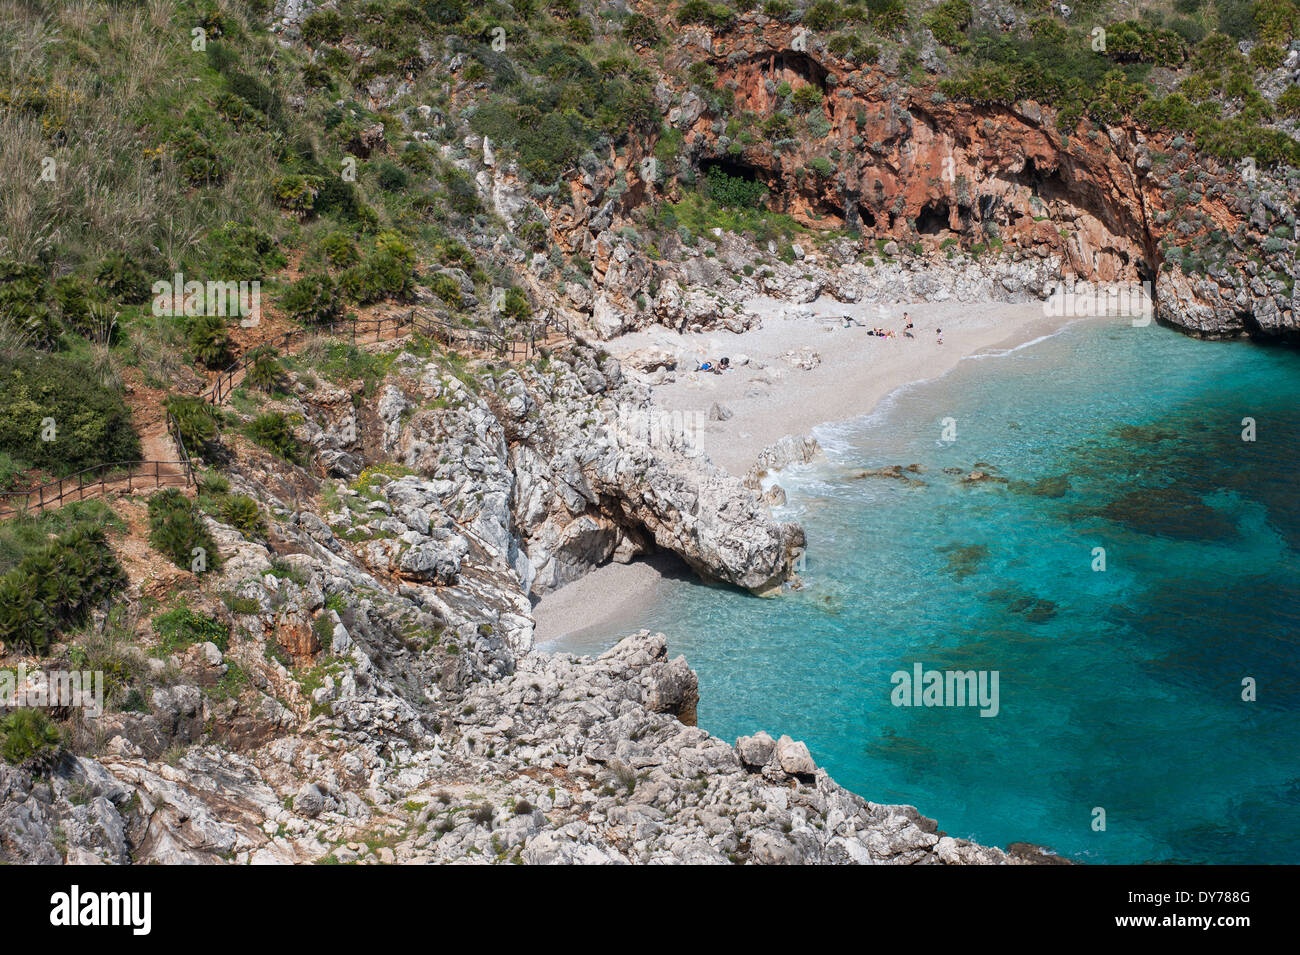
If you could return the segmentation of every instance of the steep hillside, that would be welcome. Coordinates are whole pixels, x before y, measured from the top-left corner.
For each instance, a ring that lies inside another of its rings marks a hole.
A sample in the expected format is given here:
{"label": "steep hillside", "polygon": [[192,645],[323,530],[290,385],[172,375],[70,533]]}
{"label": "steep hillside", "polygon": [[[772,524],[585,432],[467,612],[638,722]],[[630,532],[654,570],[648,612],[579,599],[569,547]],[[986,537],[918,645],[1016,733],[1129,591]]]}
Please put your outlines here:
{"label": "steep hillside", "polygon": [[1039,301],[1062,282],[1150,283],[1160,319],[1198,335],[1295,342],[1300,12],[1291,0],[1175,0],[1131,17],[1128,3],[728,2],[373,0],[0,0],[0,507],[0,675],[44,693],[54,671],[100,671],[106,710],[9,708],[0,719],[0,860],[21,862],[600,861],[969,863],[1047,861],[1034,847],[987,848],[949,837],[911,807],[877,805],[841,789],[796,741],[759,734],[728,744],[696,728],[697,679],[663,635],[635,634],[595,661],[533,650],[533,601],[606,563],[664,551],[705,581],[769,596],[792,582],[805,542],[800,526],[775,519],[758,487],[716,467],[671,423],[659,428],[648,391],[600,343],[642,327],[743,331],[761,320],[745,303],[760,293],[786,301]]}

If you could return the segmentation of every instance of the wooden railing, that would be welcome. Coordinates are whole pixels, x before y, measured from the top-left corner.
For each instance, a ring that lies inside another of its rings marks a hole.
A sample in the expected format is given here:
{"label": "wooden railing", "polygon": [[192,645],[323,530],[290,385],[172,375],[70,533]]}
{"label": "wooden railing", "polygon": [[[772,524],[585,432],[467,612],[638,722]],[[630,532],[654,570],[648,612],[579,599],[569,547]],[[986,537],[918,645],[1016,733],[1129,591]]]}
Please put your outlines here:
{"label": "wooden railing", "polygon": [[194,482],[194,469],[180,429],[179,423],[170,410],[167,413],[167,429],[169,434],[174,440],[185,471],[186,487]]}
{"label": "wooden railing", "polygon": [[[448,346],[491,352],[508,361],[528,360],[541,350],[534,325],[526,338],[510,338],[488,329],[457,326],[437,318],[417,317],[413,309],[402,316],[384,316],[363,320],[343,321],[294,329],[248,350],[237,362],[222,371],[202,397],[213,405],[219,405],[237,388],[236,377],[265,349],[284,351],[292,342],[323,334],[335,334],[345,326],[352,343],[367,340],[372,333],[378,342],[389,327],[399,333],[408,328]],[[84,500],[88,492],[104,494],[110,486],[122,485],[129,494],[135,487],[190,486],[195,482],[193,465],[175,417],[168,411],[166,428],[177,448],[179,461],[152,460],[101,464],[24,491],[0,492],[0,520],[58,505],[69,499]],[[543,343],[549,340],[548,330],[553,328],[563,341],[572,338],[570,327],[546,322],[541,325]]]}
{"label": "wooden railing", "polygon": [[[572,336],[567,321],[563,326],[546,322],[539,326],[532,324],[526,337],[509,337],[485,328],[456,325],[437,318],[419,317],[413,311],[406,316],[414,330],[449,347],[490,352],[508,361],[527,360],[536,356],[550,337],[548,331],[553,328],[561,340],[570,340]],[[542,332],[540,340],[537,333]]]}
{"label": "wooden railing", "polygon": [[0,492],[0,519],[9,518],[22,513],[38,512],[52,506],[59,506],[66,500],[84,500],[88,492],[92,495],[105,493],[110,486],[123,488],[130,494],[136,487],[189,486],[194,483],[194,469],[175,417],[169,411],[166,416],[168,432],[176,444],[179,460],[173,461],[154,460],[106,463],[94,466],[26,491]]}
{"label": "wooden railing", "polygon": [[86,469],[26,491],[0,492],[0,518],[8,518],[60,505],[69,500],[80,500],[102,494],[108,489],[121,487],[129,493],[136,488],[189,485],[193,479],[188,460],[182,461],[146,461],[106,463]]}
{"label": "wooden railing", "polygon": [[386,329],[391,328],[398,332],[411,323],[413,312],[403,316],[381,316],[376,318],[339,321],[292,329],[274,339],[259,343],[248,350],[239,360],[219,374],[214,382],[202,396],[213,405],[221,405],[236,386],[235,377],[255,360],[261,351],[284,352],[293,342],[324,334],[337,335],[340,329],[346,328],[348,336],[354,344],[359,340],[365,341],[373,331],[375,341],[381,340]]}

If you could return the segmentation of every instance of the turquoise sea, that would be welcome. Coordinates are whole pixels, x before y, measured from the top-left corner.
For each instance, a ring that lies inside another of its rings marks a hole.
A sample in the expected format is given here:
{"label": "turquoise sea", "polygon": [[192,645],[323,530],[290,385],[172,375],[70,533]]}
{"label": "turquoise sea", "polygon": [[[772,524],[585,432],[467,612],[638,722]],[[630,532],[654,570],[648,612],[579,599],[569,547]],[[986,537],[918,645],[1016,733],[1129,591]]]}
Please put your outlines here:
{"label": "turquoise sea", "polygon": [[[803,590],[768,600],[684,579],[664,582],[653,606],[629,620],[566,637],[552,648],[596,653],[636,626],[661,630],[700,674],[700,725],[727,740],[762,729],[802,739],[838,782],[874,801],[912,803],[951,834],[999,845],[1028,840],[1085,862],[1300,863],[1300,352],[1249,344],[1200,342],[1157,326],[1137,328],[1118,320],[1080,322],[1027,347],[969,358],[943,378],[906,387],[862,419],[817,429],[827,459],[780,477],[790,499],[783,513],[804,523],[809,541]],[[891,704],[891,674],[920,662],[926,669],[998,671],[1000,711],[983,718],[975,707],[899,707]],[[855,476],[860,470],[915,464],[909,479]],[[977,466],[994,479],[966,484],[946,467],[966,475]],[[1243,418],[1255,419],[1255,441],[1243,441]],[[1256,681],[1256,701],[1242,700],[1245,678]],[[943,441],[944,418],[955,424],[955,441]],[[1094,828],[1097,808],[1105,810],[1105,831]],[[1105,570],[1094,570],[1098,548],[1105,548]]]}

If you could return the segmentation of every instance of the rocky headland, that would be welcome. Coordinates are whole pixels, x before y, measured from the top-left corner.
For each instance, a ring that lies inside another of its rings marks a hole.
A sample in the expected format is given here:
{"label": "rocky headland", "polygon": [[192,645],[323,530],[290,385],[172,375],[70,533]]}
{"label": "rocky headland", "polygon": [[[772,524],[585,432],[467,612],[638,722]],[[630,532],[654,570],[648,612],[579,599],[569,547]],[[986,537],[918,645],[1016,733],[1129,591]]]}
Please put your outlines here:
{"label": "rocky headland", "polygon": [[[311,472],[254,453],[226,468],[233,490],[255,496],[267,506],[267,533],[256,541],[214,518],[206,519],[225,560],[189,605],[229,629],[229,642],[200,641],[169,658],[148,658],[149,705],[77,723],[80,744],[48,765],[3,767],[0,851],[12,862],[813,862],[1006,862],[1027,859],[949,837],[910,807],[876,805],[844,790],[815,765],[804,744],[760,731],[730,744],[696,728],[697,678],[663,635],[638,632],[595,659],[535,651],[530,600],[609,560],[627,560],[651,548],[673,552],[703,577],[765,593],[787,578],[803,538],[799,527],[774,521],[756,491],[688,447],[653,446],[618,426],[618,408],[647,406],[647,389],[624,378],[616,361],[581,343],[558,349],[536,368],[454,371],[445,360],[422,358],[395,342],[387,377],[355,402],[332,384],[296,377],[283,401],[320,463],[319,504],[310,504]],[[132,604],[170,582],[128,561]]]}

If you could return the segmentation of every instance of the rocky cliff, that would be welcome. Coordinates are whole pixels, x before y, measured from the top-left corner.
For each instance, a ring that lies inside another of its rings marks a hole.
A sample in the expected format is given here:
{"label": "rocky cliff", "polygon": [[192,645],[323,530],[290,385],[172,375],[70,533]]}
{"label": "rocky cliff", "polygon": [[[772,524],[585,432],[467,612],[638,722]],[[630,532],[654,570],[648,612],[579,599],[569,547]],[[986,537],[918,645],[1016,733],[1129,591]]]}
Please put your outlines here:
{"label": "rocky cliff", "polygon": [[[228,634],[148,658],[120,647],[122,669],[142,668],[147,690],[132,707],[113,706],[97,722],[71,713],[72,747],[52,762],[0,768],[0,857],[10,862],[392,862],[998,863],[1047,860],[1035,851],[1002,852],[949,837],[910,807],[876,805],[844,790],[815,765],[804,744],[759,732],[730,745],[694,727],[699,692],[695,675],[661,635],[637,633],[594,660],[532,650],[529,597],[604,559],[654,546],[673,550],[700,572],[740,587],[767,588],[784,576],[801,531],[772,521],[754,491],[714,468],[669,429],[654,443],[626,425],[626,407],[646,398],[608,358],[578,344],[526,369],[457,364],[389,343],[386,375],[371,387],[294,372],[276,403],[293,414],[330,478],[237,444],[226,464],[232,490],[253,495],[266,507],[264,534],[206,519],[225,561],[186,604]],[[142,574],[132,562],[133,589],[123,603],[138,613],[146,593],[183,584]],[[123,624],[137,641],[147,629],[141,616]]]}
{"label": "rocky cliff", "polygon": [[[626,381],[616,360],[577,343],[558,350],[540,364],[504,369],[472,380],[471,388],[444,366],[402,353],[373,401],[359,412],[381,436],[379,456],[414,472],[379,489],[360,515],[344,507],[326,516],[332,527],[372,537],[365,554],[373,566],[412,583],[454,583],[466,556],[479,553],[512,569],[524,594],[541,595],[612,559],[626,561],[653,548],[671,551],[704,577],[758,592],[770,591],[788,577],[792,553],[805,542],[799,526],[774,522],[754,491],[716,467],[697,449],[684,420],[658,419],[646,388]],[[340,477],[356,477],[365,455],[356,409],[309,395],[295,406],[305,418],[304,430]]]}
{"label": "rocky cliff", "polygon": [[[45,780],[25,770],[0,765],[0,852],[8,863],[191,863],[396,862],[400,863],[993,864],[1052,861],[1029,846],[1008,853],[947,836],[910,807],[876,805],[846,791],[815,766],[803,744],[761,733],[730,746],[691,725],[697,694],[695,677],[681,657],[669,660],[663,635],[635,634],[595,660],[524,654],[512,676],[471,686],[452,711],[439,712],[389,679],[379,661],[392,647],[373,625],[353,624],[346,652],[334,655],[328,686],[333,715],[319,715],[253,751],[216,740],[166,762],[120,734],[99,758],[65,757]],[[212,713],[197,685],[180,683],[148,720],[210,721]]]}
{"label": "rocky cliff", "polygon": [[[852,302],[887,287],[893,297],[1023,300],[1046,297],[1059,282],[1150,283],[1159,319],[1196,335],[1294,339],[1300,323],[1295,305],[1296,195],[1300,173],[1288,166],[1225,165],[1199,152],[1184,137],[1151,131],[1130,120],[1111,126],[1059,123],[1056,110],[1028,100],[1000,107],[949,100],[939,89],[940,76],[912,85],[881,66],[863,68],[836,55],[806,29],[750,13],[723,30],[688,25],[659,64],[646,54],[658,79],[655,95],[667,132],[680,137],[680,152],[669,162],[656,158],[657,141],[647,138],[573,173],[560,197],[547,203],[547,218],[558,246],[591,259],[593,287],[563,289],[556,306],[584,316],[602,337],[656,321],[675,327],[745,327],[740,302],[763,291],[804,301],[825,293]],[[652,256],[627,237],[647,210],[679,197],[687,182],[713,168],[768,187],[769,205],[819,232],[851,234],[811,260],[787,262],[729,235],[707,236],[701,247],[684,247],[669,235]],[[737,136],[729,117],[744,114],[763,121],[803,87],[816,89],[812,137]],[[497,169],[493,194],[500,212],[519,207],[520,185],[509,169]],[[725,96],[727,111],[721,114],[686,76],[697,75],[706,64],[707,92]]]}
{"label": "rocky cliff", "polygon": [[[683,447],[655,447],[611,426],[610,403],[638,399],[616,364],[581,344],[529,370],[461,368],[408,351],[398,342],[383,380],[371,389],[294,375],[281,399],[337,476],[325,478],[241,448],[227,467],[233,489],[256,496],[266,506],[266,533],[250,536],[209,517],[224,563],[188,600],[230,636],[144,660],[148,700],[89,721],[72,714],[74,745],[50,764],[0,768],[0,858],[12,862],[146,862],[1011,863],[1049,860],[1032,849],[1007,853],[946,836],[911,807],[876,805],[844,790],[816,766],[804,744],[759,732],[730,745],[694,727],[699,691],[695,675],[661,635],[638,632],[595,660],[533,651],[528,597],[613,554],[654,546],[673,549],[702,572],[740,586],[766,587],[785,573],[798,528],[773,522],[753,492]],[[133,572],[132,608],[160,582]]]}

